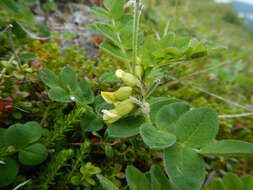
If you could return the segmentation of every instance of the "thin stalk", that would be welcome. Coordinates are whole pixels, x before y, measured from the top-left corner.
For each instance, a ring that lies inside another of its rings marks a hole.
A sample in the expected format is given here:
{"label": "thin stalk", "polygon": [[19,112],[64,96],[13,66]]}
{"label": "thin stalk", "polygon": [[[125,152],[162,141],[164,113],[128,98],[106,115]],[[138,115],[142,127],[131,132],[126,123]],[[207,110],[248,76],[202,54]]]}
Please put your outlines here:
{"label": "thin stalk", "polygon": [[134,9],[134,14],[133,31],[133,39],[132,43],[133,49],[133,63],[132,67],[133,69],[135,65],[137,65],[138,48],[138,37],[139,25],[141,13],[140,6],[140,0],[136,0],[135,6]]}
{"label": "thin stalk", "polygon": [[15,57],[18,63],[18,66],[21,72],[24,72],[22,66],[21,61],[15,49],[14,42],[12,36],[12,35],[9,30],[7,33],[8,34],[8,38],[12,52],[13,52],[13,54]]}

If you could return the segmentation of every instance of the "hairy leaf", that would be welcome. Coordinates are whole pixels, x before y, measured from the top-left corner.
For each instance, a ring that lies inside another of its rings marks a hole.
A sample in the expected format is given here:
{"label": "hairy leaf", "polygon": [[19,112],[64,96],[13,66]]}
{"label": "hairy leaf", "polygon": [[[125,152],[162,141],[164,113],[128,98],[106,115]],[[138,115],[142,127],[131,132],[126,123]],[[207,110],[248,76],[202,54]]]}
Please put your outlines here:
{"label": "hairy leaf", "polygon": [[205,173],[204,162],[202,158],[193,150],[191,148],[183,147],[179,145],[175,145],[166,149],[164,155],[165,169],[171,180],[180,190],[199,190],[203,183],[205,178]]}

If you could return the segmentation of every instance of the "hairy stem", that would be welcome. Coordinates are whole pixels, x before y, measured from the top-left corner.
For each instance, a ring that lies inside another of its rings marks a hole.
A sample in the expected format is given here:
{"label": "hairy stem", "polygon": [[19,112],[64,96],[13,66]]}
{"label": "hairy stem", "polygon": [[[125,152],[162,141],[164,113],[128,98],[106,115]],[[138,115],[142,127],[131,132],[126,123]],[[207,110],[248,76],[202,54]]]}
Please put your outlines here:
{"label": "hairy stem", "polygon": [[140,8],[141,4],[140,6],[140,0],[136,0],[135,6],[134,9],[134,14],[133,31],[133,43],[132,41],[133,49],[133,63],[132,68],[134,68],[134,67],[137,63],[138,47],[138,37],[139,25],[141,12]]}

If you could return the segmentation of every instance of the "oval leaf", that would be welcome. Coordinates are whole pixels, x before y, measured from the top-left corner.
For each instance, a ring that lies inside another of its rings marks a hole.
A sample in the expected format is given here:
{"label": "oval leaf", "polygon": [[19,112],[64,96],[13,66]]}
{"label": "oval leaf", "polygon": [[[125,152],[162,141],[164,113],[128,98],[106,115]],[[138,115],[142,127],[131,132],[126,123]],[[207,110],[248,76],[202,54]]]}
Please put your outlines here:
{"label": "oval leaf", "polygon": [[224,141],[220,141],[210,144],[209,144],[201,149],[201,153],[203,154],[210,155],[214,155],[233,156],[238,156],[253,155],[253,144],[251,143],[235,140],[222,140]]}
{"label": "oval leaf", "polygon": [[120,138],[133,136],[139,134],[139,130],[140,126],[144,123],[144,119],[143,118],[139,116],[140,117],[129,116],[129,117],[122,119],[114,123],[109,126],[108,131],[109,136],[113,137],[117,137]]}
{"label": "oval leaf", "polygon": [[32,122],[26,122],[28,123],[24,124],[23,128],[27,131],[28,134],[29,132],[30,138],[29,143],[32,143],[37,141],[41,138],[42,134],[42,127],[36,122],[30,121]]}
{"label": "oval leaf", "polygon": [[4,137],[5,137],[5,142],[7,146],[11,145],[16,147],[17,148],[21,148],[26,146],[30,143],[31,139],[31,134],[30,136],[29,131],[26,130],[23,124],[15,124],[11,126],[6,130]]}
{"label": "oval leaf", "polygon": [[143,173],[133,166],[128,166],[126,170],[126,176],[128,184],[131,190],[151,190],[151,188],[149,182],[146,177]]}
{"label": "oval leaf", "polygon": [[209,143],[213,141],[218,132],[219,128],[218,121],[218,116],[215,110],[208,108],[196,108],[182,115],[178,121],[176,122],[175,133],[178,140],[179,141],[186,146],[188,146],[194,148],[200,148]]}
{"label": "oval leaf", "polygon": [[37,144],[33,144],[19,151],[19,159],[21,163],[25,165],[32,166],[40,164],[44,161],[45,161],[48,155],[48,151],[47,150],[42,144],[36,143]]}
{"label": "oval leaf", "polygon": [[116,187],[118,186],[116,186],[109,180],[101,175],[96,175],[100,183],[105,190],[118,190],[120,189]]}
{"label": "oval leaf", "polygon": [[202,158],[195,151],[191,149],[186,147],[182,147],[179,145],[175,145],[172,147],[170,147],[166,149],[164,155],[165,169],[171,180],[180,190],[199,190],[201,187],[204,181],[205,177],[205,164]]}
{"label": "oval leaf", "polygon": [[53,88],[48,91],[48,95],[51,100],[59,102],[67,103],[73,101],[70,98],[70,96],[68,92],[68,91],[65,90],[59,87],[55,87]]}
{"label": "oval leaf", "polygon": [[228,173],[223,179],[223,183],[225,184],[226,189],[241,190],[243,189],[243,184],[240,178],[236,175],[232,173]]}
{"label": "oval leaf", "polygon": [[5,162],[5,164],[0,164],[0,187],[2,187],[6,186],[10,184],[15,180],[18,173],[19,168],[18,165],[15,160],[11,159],[12,158],[7,158]]}
{"label": "oval leaf", "polygon": [[172,134],[171,134],[166,131],[158,129],[151,125],[152,124],[144,123],[140,128],[140,134],[145,144],[148,146],[152,149],[163,149],[172,146],[176,141],[176,137]]}

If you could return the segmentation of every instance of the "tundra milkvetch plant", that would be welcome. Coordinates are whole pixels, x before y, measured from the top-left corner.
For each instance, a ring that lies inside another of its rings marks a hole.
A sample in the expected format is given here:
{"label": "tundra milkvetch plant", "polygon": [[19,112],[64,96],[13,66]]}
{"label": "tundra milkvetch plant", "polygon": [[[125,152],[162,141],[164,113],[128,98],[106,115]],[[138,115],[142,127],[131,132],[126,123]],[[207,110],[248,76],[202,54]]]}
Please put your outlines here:
{"label": "tundra milkvetch plant", "polygon": [[[107,73],[100,78],[116,78],[120,80],[122,85],[118,90],[111,92],[103,92],[95,98],[87,82],[78,80],[73,70],[68,67],[63,68],[58,77],[50,71],[46,70],[41,74],[41,78],[50,89],[48,93],[49,97],[53,100],[63,102],[75,102],[87,108],[87,112],[81,122],[81,126],[84,131],[97,131],[103,128],[105,123],[107,127],[106,132],[109,136],[117,138],[125,138],[137,135],[139,134],[147,146],[151,149],[157,149],[163,151],[164,168],[172,184],[177,188],[181,190],[199,190],[203,184],[206,176],[204,157],[209,155],[236,156],[253,155],[253,144],[236,140],[227,140],[217,141],[215,138],[219,130],[218,116],[215,110],[206,107],[198,108],[191,108],[189,104],[181,100],[172,98],[162,97],[150,98],[150,96],[159,85],[167,65],[174,64],[178,62],[187,61],[220,52],[223,49],[211,49],[203,42],[183,36],[178,36],[174,33],[165,34],[161,39],[156,39],[153,35],[145,36],[140,30],[140,20],[143,3],[139,0],[128,2],[124,0],[104,0],[104,8],[99,7],[95,7],[91,10],[103,19],[91,25],[90,28],[99,34],[104,36],[107,40],[101,44],[100,48],[121,61],[126,64],[124,68],[120,68],[112,73]],[[152,189],[146,184],[140,184],[139,189]],[[105,185],[108,182],[103,182],[103,177],[99,176],[101,183]],[[129,184],[130,189],[135,189],[133,184]],[[131,177],[138,178],[138,174]],[[112,184],[112,189],[115,189]]]}

